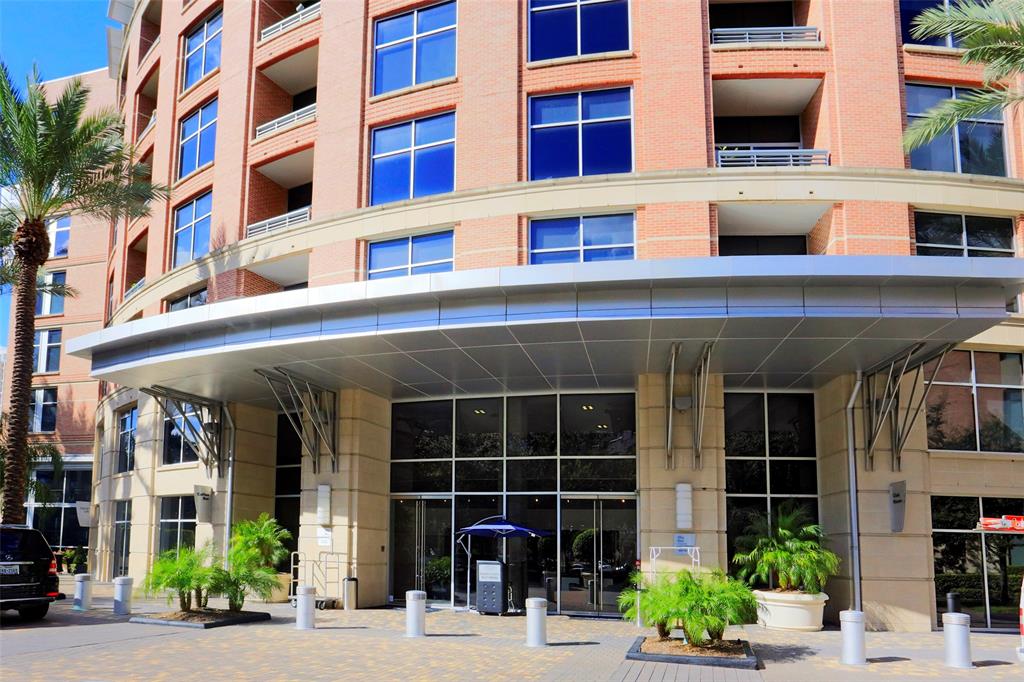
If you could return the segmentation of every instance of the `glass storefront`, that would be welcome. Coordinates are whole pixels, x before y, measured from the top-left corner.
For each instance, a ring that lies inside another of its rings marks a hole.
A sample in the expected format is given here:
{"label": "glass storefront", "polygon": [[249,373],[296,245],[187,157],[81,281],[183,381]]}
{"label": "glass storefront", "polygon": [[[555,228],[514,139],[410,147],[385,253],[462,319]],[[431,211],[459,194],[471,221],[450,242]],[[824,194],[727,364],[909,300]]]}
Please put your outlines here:
{"label": "glass storefront", "polygon": [[975,531],[980,517],[1001,517],[1005,515],[1024,515],[1024,498],[931,496],[935,590],[938,620],[946,609],[946,593],[959,592],[962,611],[971,615],[972,627],[987,629],[1017,629],[1018,613],[1022,578],[1024,574],[1024,534]]}
{"label": "glass storefront", "polygon": [[[396,403],[392,405],[390,601],[403,601],[405,590],[422,589],[433,603],[458,607],[475,604],[476,561],[504,560],[514,605],[522,609],[527,597],[546,597],[552,610],[591,613],[617,613],[615,601],[637,559],[636,468],[636,418],[634,394],[567,394],[473,398]],[[511,522],[541,531],[541,537],[499,539],[480,537],[459,544],[455,531],[491,516],[504,516]]]}

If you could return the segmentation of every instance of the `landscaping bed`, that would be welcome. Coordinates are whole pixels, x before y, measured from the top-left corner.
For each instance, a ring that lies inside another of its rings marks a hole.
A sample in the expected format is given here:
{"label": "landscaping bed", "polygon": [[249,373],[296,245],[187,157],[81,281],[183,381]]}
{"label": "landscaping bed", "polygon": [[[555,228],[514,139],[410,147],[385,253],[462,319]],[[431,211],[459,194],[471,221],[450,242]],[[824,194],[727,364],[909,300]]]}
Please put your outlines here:
{"label": "landscaping bed", "polygon": [[700,647],[690,645],[679,639],[663,640],[657,637],[646,637],[642,636],[637,638],[625,657],[630,660],[684,664],[754,670],[758,668],[758,660],[747,642],[742,640],[719,640]]}
{"label": "landscaping bed", "polygon": [[232,611],[221,609],[199,609],[190,611],[178,611],[131,617],[130,622],[136,623],[150,624],[205,629],[270,620],[272,616],[268,612]]}

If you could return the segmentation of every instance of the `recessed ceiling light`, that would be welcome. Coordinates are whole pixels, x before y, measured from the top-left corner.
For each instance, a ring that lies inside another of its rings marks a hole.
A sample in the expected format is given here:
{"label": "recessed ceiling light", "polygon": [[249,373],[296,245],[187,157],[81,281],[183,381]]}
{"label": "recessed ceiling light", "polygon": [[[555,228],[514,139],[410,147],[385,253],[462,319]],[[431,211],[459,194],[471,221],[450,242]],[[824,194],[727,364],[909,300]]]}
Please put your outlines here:
{"label": "recessed ceiling light", "polygon": [[609,428],[607,424],[599,424],[595,426],[597,429],[606,430]]}
{"label": "recessed ceiling light", "polygon": [[581,406],[582,411],[592,411],[594,408],[594,406],[590,404],[586,404]]}
{"label": "recessed ceiling light", "polygon": [[482,409],[475,409],[473,414],[482,415],[486,414],[486,410]]}

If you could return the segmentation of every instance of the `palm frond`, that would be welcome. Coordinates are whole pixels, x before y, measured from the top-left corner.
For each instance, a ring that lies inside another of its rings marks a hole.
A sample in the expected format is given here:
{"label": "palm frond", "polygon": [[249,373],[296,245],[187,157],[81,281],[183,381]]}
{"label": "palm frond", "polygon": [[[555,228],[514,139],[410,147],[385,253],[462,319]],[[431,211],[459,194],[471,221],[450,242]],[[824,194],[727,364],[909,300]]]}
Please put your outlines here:
{"label": "palm frond", "polygon": [[920,13],[912,23],[911,34],[916,39],[944,36],[952,33],[968,48],[974,41],[990,43],[1002,40],[1016,43],[1024,33],[1022,22],[1024,15],[1024,0],[991,0],[979,2],[975,0],[959,0],[956,4],[952,4],[947,10],[941,7],[930,8]]}
{"label": "palm frond", "polygon": [[1024,99],[1024,93],[1017,90],[985,89],[968,93],[956,99],[946,100],[928,110],[925,116],[917,119],[907,128],[904,137],[904,149],[909,152],[928,143],[951,130],[968,119],[983,118],[992,112],[1016,106]]}

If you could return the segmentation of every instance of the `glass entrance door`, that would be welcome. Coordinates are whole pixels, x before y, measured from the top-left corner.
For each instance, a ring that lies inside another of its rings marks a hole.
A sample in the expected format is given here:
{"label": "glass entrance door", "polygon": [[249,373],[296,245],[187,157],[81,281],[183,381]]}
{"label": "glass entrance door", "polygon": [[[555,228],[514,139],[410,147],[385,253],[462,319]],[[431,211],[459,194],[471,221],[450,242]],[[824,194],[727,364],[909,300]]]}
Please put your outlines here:
{"label": "glass entrance door", "polygon": [[427,600],[431,602],[450,602],[452,579],[451,547],[452,535],[451,521],[452,515],[450,498],[432,499],[402,499],[392,499],[391,548],[391,595],[395,601],[404,601],[406,590],[424,590],[427,594]]}
{"label": "glass entrance door", "polygon": [[596,614],[618,614],[617,599],[620,592],[629,586],[629,575],[633,571],[637,554],[636,500],[632,498],[603,498],[595,499],[563,498],[561,505],[561,530],[560,611],[571,613]]}

